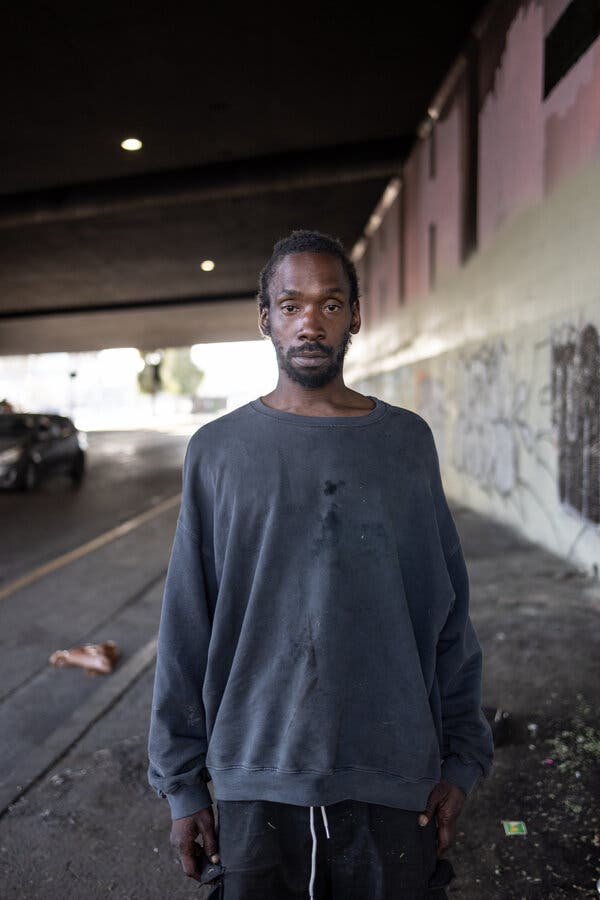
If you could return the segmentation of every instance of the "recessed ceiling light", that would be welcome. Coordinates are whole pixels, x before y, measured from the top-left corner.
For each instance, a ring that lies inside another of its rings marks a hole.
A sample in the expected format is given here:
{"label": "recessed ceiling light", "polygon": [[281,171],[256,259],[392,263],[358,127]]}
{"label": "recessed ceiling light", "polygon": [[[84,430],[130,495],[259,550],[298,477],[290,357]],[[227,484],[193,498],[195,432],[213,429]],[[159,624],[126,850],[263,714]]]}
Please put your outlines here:
{"label": "recessed ceiling light", "polygon": [[201,264],[201,269],[206,272],[210,272],[211,271],[215,268],[215,264],[214,261],[207,259],[208,260],[204,260]]}
{"label": "recessed ceiling light", "polygon": [[121,148],[127,151],[137,151],[141,149],[142,145],[142,141],[137,138],[132,138],[125,139],[121,143]]}

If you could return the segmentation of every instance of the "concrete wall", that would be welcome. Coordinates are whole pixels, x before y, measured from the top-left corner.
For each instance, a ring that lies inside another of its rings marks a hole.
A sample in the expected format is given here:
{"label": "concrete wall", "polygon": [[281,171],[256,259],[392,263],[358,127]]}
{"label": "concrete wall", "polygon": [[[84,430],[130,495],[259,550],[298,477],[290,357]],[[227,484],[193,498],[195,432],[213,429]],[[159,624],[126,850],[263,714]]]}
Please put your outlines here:
{"label": "concrete wall", "polygon": [[[493,15],[480,38],[480,65],[490,64],[483,51],[500,47],[492,78],[478,108],[477,249],[465,259],[460,247],[465,218],[466,134],[465,75],[438,121],[436,177],[429,177],[429,137],[419,142],[403,174],[400,196],[380,219],[402,223],[396,243],[379,248],[376,229],[366,241],[365,254],[356,262],[364,283],[365,330],[354,339],[345,371],[356,388],[418,411],[431,425],[436,435],[447,493],[453,499],[510,524],[535,541],[594,573],[600,566],[600,43],[596,41],[544,100],[541,73],[544,37],[568,4],[555,1],[517,5],[502,35],[498,35]],[[395,292],[382,292],[380,272],[400,271]],[[431,284],[431,224],[436,225],[435,279]]]}

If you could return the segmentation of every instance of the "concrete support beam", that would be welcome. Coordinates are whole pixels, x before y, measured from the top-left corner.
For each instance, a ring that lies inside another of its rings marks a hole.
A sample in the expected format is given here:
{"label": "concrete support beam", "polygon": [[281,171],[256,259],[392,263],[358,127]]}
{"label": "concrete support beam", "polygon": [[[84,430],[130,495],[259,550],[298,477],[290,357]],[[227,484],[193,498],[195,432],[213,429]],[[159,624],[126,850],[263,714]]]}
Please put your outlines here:
{"label": "concrete support beam", "polygon": [[51,314],[5,318],[0,323],[0,355],[16,355],[30,353],[87,351],[126,346],[149,347],[188,346],[192,344],[260,339],[257,323],[257,309],[254,300],[229,300],[161,305],[147,304],[140,308],[108,309],[104,311]]}
{"label": "concrete support beam", "polygon": [[225,199],[350,183],[390,177],[398,173],[413,139],[402,137],[291,154],[273,156],[233,163],[216,164],[189,169],[133,176],[91,184],[72,186],[0,198],[0,228],[13,228],[44,223],[86,219],[151,208],[189,205],[204,201]]}

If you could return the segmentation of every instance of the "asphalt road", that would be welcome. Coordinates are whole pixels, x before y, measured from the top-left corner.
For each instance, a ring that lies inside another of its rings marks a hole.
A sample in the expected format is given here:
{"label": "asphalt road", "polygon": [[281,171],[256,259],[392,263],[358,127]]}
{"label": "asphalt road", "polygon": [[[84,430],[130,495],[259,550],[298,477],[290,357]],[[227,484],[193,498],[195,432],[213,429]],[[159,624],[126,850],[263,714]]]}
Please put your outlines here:
{"label": "asphalt road", "polygon": [[58,669],[47,664],[51,652],[83,643],[115,640],[121,652],[120,666],[134,678],[152,650],[149,645],[156,633],[163,585],[179,504],[181,468],[188,435],[148,432],[90,433],[86,481],[74,491],[68,479],[59,475],[45,482],[33,493],[7,492],[0,495],[0,516],[4,525],[0,553],[0,604],[2,623],[0,646],[0,810],[32,782],[86,725],[85,709],[94,709],[99,715],[114,699],[103,678],[91,676],[78,669]]}
{"label": "asphalt road", "polygon": [[78,546],[151,507],[180,490],[181,477],[180,469],[187,438],[184,434],[173,434],[151,431],[90,433],[86,477],[80,489],[73,490],[67,477],[57,476],[43,483],[36,492],[29,494],[13,491],[0,493],[0,516],[3,526],[0,547],[0,587],[36,567]]}

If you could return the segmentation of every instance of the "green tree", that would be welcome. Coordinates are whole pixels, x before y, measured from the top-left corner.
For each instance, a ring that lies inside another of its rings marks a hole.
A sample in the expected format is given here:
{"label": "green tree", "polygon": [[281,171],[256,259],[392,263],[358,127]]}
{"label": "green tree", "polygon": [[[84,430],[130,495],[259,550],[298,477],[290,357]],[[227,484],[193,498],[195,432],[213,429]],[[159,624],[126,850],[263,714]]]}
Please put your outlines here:
{"label": "green tree", "polygon": [[138,387],[141,393],[146,394],[154,395],[159,391],[163,389],[162,378],[162,369],[163,355],[162,351],[139,350],[140,355],[144,363],[143,368],[138,372],[137,377]]}
{"label": "green tree", "polygon": [[164,353],[160,371],[163,389],[174,394],[193,396],[205,375],[192,361],[190,348],[167,348]]}

